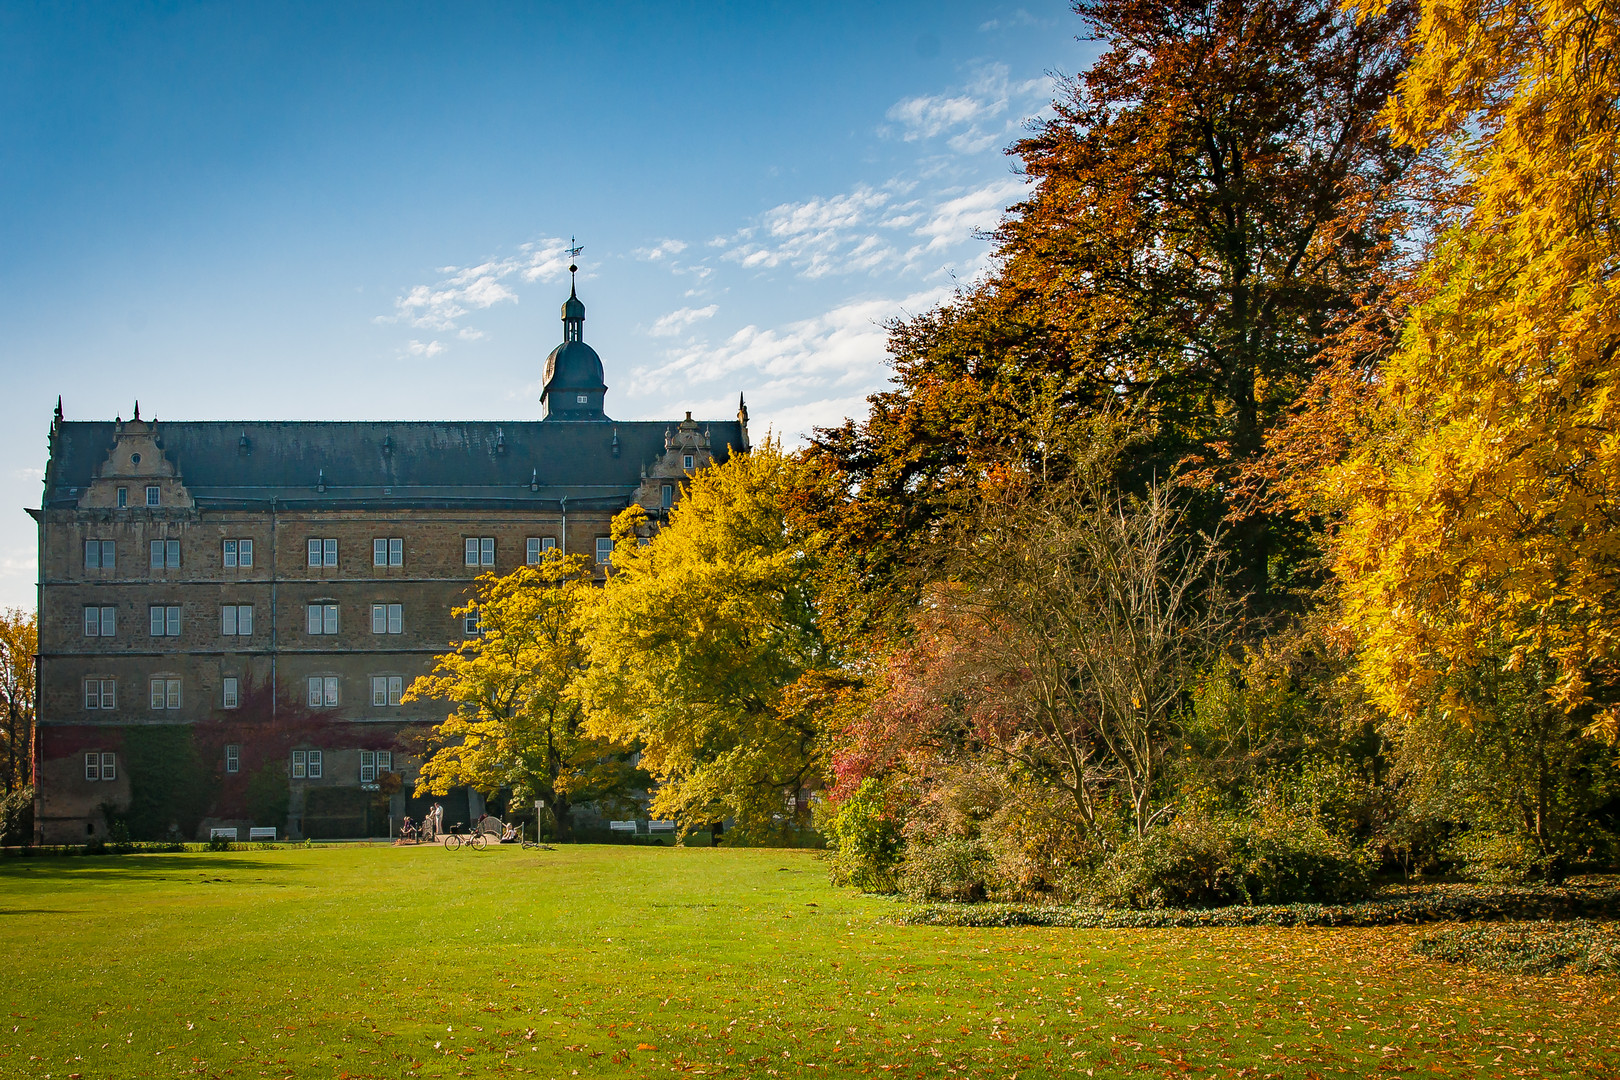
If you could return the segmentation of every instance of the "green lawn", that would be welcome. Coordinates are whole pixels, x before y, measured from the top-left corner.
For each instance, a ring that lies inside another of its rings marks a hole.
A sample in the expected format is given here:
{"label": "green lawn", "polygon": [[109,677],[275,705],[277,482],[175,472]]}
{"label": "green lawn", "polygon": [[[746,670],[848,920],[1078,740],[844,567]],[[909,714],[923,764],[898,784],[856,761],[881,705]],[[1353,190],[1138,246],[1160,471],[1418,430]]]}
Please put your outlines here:
{"label": "green lawn", "polygon": [[675,1071],[743,1076],[868,1073],[889,1076],[1328,1076],[1410,1071],[1488,1076],[1614,1075],[1620,1064],[1620,1006],[1614,981],[1493,976],[1412,957],[1412,929],[1087,931],[1056,929],[979,930],[888,926],[889,902],[830,888],[820,864],[807,852],[614,846],[448,853],[441,848],[340,847],[208,854],[12,859],[0,863],[0,910],[6,957],[0,1075],[64,1078],[172,1076],[307,1077],[655,1075]]}

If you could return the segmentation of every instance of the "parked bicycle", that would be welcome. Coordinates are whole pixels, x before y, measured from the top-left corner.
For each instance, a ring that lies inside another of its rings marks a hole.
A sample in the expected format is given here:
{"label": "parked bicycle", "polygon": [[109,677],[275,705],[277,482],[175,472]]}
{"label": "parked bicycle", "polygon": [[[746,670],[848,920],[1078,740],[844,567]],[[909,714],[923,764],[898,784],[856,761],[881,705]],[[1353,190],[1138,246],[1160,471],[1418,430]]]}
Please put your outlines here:
{"label": "parked bicycle", "polygon": [[443,842],[446,849],[452,851],[464,847],[480,851],[484,850],[488,845],[488,839],[483,833],[479,832],[468,834],[458,831],[463,828],[463,824],[457,822],[444,837]]}

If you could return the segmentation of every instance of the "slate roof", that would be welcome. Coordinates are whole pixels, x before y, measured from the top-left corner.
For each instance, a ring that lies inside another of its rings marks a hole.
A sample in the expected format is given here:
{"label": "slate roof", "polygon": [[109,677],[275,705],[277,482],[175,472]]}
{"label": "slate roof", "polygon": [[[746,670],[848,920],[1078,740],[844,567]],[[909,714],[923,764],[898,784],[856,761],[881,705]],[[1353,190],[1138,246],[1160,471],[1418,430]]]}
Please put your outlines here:
{"label": "slate roof", "polygon": [[[452,506],[552,508],[565,496],[572,507],[624,505],[640,483],[643,471],[665,452],[665,431],[676,431],[677,422],[436,421],[286,422],[156,421],[155,435],[199,507],[276,503],[289,508]],[[58,426],[47,473],[44,507],[71,507],[102,465],[114,441],[114,422],[61,421]],[[704,422],[716,462],[744,446],[742,426],[736,420]],[[315,490],[324,475],[325,492]]]}

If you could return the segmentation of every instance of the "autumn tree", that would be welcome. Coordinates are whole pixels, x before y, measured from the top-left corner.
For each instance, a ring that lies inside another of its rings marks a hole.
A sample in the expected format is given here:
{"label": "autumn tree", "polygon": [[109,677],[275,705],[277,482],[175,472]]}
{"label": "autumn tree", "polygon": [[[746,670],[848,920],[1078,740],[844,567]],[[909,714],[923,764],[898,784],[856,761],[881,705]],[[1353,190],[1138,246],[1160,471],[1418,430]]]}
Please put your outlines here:
{"label": "autumn tree", "polygon": [[658,782],[652,810],[693,826],[734,815],[743,827],[767,831],[776,817],[807,819],[809,794],[822,785],[827,767],[823,715],[848,687],[835,649],[829,645],[818,622],[813,559],[805,536],[789,524],[784,506],[802,466],[772,441],[692,476],[665,526],[644,543],[636,534],[642,513],[634,506],[617,520],[611,573],[588,618],[583,643],[589,668],[581,681],[590,734],[641,749],[640,763]]}
{"label": "autumn tree", "polygon": [[839,538],[829,555],[844,572],[852,603],[927,551],[919,539],[960,506],[992,463],[1062,472],[1054,451],[1088,412],[1122,405],[1135,412],[1149,436],[1121,466],[1122,483],[1142,485],[1176,472],[1197,480],[1208,493],[1196,511],[1207,527],[1228,514],[1236,587],[1262,613],[1304,558],[1305,530],[1291,518],[1224,501],[1238,472],[1312,376],[1325,340],[1367,289],[1391,239],[1396,215],[1381,195],[1411,158],[1378,125],[1378,115],[1402,68],[1407,9],[1399,3],[1360,21],[1331,1],[1081,0],[1075,10],[1105,51],[1087,71],[1065,83],[1052,118],[1013,148],[1034,185],[997,231],[997,268],[986,283],[891,331],[897,387],[872,397],[869,417],[817,435],[816,447],[831,488],[807,499],[807,513]]}
{"label": "autumn tree", "polygon": [[0,613],[0,781],[0,834],[5,834],[5,843],[31,842],[31,836],[17,834],[19,821],[25,822],[31,807],[32,762],[35,732],[35,683],[37,643],[37,622],[35,614],[17,609],[2,609]]}
{"label": "autumn tree", "polygon": [[[1412,42],[1412,60],[1384,117],[1398,142],[1444,153],[1467,198],[1455,204],[1412,291],[1414,299],[1393,354],[1362,383],[1325,395],[1309,415],[1337,462],[1299,487],[1302,503],[1337,520],[1332,549],[1345,627],[1367,692],[1408,747],[1407,770],[1428,786],[1472,791],[1551,858],[1583,831],[1581,809],[1611,796],[1589,789],[1593,763],[1580,734],[1614,740],[1620,714],[1620,566],[1613,537],[1620,514],[1620,442],[1616,441],[1620,304],[1616,185],[1620,151],[1620,9],[1613,2],[1424,1]],[[1473,782],[1453,755],[1483,754]]]}
{"label": "autumn tree", "polygon": [[576,685],[584,662],[581,615],[594,590],[588,557],[551,554],[537,566],[524,566],[504,576],[487,574],[479,578],[474,599],[455,614],[477,616],[480,633],[438,658],[433,672],[413,682],[404,700],[449,701],[454,711],[429,736],[417,786],[418,794],[444,794],[462,784],[490,794],[507,789],[520,803],[542,797],[555,812],[559,826],[566,831],[572,806],[583,801],[624,801],[647,779],[629,764],[627,748],[608,745],[585,734]]}
{"label": "autumn tree", "polygon": [[1126,832],[1142,836],[1169,811],[1168,767],[1179,713],[1202,668],[1223,644],[1230,611],[1218,581],[1222,560],[1214,541],[1193,531],[1169,484],[1157,483],[1141,495],[1125,494],[1113,482],[1106,454],[1069,479],[1037,487],[1028,476],[1004,475],[951,537],[947,576],[930,588],[918,613],[915,643],[892,659],[885,692],[860,730],[867,755],[887,752],[874,732],[889,731],[887,753],[956,740],[999,758],[1069,799],[1074,821],[1099,849],[1113,841],[1114,808],[1123,807]]}

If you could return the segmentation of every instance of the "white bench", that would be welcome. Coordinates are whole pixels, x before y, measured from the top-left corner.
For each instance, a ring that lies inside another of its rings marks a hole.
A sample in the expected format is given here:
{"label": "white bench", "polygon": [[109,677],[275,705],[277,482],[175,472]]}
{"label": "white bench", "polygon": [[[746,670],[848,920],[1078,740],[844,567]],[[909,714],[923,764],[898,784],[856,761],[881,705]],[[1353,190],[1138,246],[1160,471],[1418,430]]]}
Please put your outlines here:
{"label": "white bench", "polygon": [[653,820],[649,822],[649,832],[674,832],[676,827],[676,822],[672,820]]}
{"label": "white bench", "polygon": [[234,841],[238,839],[238,830],[233,827],[210,827],[210,840],[221,838],[225,838]]}
{"label": "white bench", "polygon": [[277,838],[277,829],[274,827],[251,827],[249,830],[249,837],[250,841],[275,841]]}
{"label": "white bench", "polygon": [[637,824],[635,820],[613,820],[609,822],[610,830],[614,832],[636,832]]}

